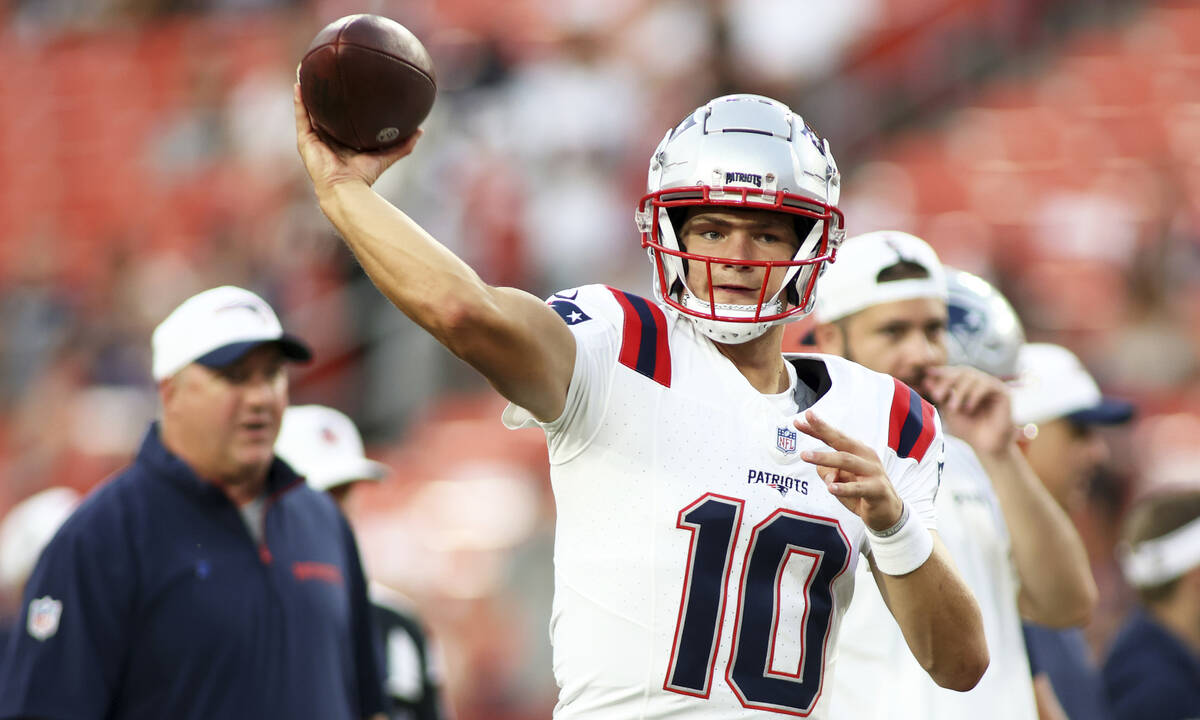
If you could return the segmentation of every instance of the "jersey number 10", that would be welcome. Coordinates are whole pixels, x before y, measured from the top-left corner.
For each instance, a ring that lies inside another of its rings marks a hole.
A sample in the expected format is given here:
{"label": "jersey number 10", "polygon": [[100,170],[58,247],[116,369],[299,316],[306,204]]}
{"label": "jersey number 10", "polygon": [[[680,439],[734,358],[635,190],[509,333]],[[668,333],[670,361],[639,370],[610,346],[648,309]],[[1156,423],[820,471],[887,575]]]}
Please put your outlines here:
{"label": "jersey number 10", "polygon": [[[725,680],[745,707],[808,716],[821,693],[826,647],[833,613],[832,583],[847,569],[851,546],[835,520],[779,508],[751,530],[738,588],[736,621]],[[664,689],[701,698],[709,697],[725,609],[729,577],[742,517],[744,500],[708,493],[680,511],[677,526],[692,534],[676,633]],[[790,561],[803,561],[808,569],[803,581],[803,605],[798,654],[793,649],[787,654],[797,658],[791,671],[774,669],[780,635],[781,588]]]}

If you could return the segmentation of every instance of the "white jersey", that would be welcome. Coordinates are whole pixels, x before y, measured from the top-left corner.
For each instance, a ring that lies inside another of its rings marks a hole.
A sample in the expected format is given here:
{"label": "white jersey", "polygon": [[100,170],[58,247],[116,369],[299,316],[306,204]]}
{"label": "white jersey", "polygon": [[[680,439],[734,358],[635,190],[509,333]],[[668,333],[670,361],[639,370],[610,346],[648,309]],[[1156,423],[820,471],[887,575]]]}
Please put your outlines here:
{"label": "white jersey", "polygon": [[[970,446],[958,438],[945,437],[946,461],[943,483],[936,502],[938,531],[966,584],[971,589],[980,606],[990,658],[989,668],[974,689],[962,693],[938,687],[915,660],[875,586],[860,587],[844,618],[838,643],[839,665],[832,689],[832,717],[850,720],[920,719],[947,720],[1036,720],[1037,714],[1030,671],[1017,605],[1019,583],[1011,557],[1011,544],[1008,530],[990,480]],[[869,569],[858,573],[858,580],[867,585],[871,576]]]}
{"label": "white jersey", "polygon": [[[800,451],[823,447],[791,426],[795,407],[811,407],[828,422],[876,449],[894,486],[919,521],[932,529],[942,447],[939,421],[932,407],[901,383],[840,358],[817,355],[786,356],[803,380],[787,413],[779,408],[779,397],[761,395],[691,322],[642,298],[596,284],[560,293],[546,301],[566,320],[578,343],[575,364],[563,415],[545,425],[556,505],[555,588],[551,626],[555,677],[561,689],[554,717],[635,720],[653,718],[762,718],[780,714],[826,719],[838,624],[851,597],[858,556],[868,548],[865,524],[829,493],[813,467],[799,459]],[[534,424],[528,412],[510,405],[504,417],[509,428]]]}

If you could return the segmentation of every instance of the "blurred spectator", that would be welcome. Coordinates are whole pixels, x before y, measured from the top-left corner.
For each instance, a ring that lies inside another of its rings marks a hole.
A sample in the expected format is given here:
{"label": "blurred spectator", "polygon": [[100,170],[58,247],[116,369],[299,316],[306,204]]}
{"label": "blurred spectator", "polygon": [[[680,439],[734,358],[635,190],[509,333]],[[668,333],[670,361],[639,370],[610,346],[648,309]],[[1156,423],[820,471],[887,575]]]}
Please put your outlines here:
{"label": "blurred spectator", "polygon": [[[1133,415],[1133,406],[1126,401],[1103,396],[1094,380],[1073,353],[1061,346],[1041,343],[1026,344],[1018,354],[1017,376],[1013,383],[1013,417],[1020,429],[1020,439],[1030,464],[1053,497],[1069,514],[1081,508],[1089,479],[1108,460],[1108,447],[1096,427],[1126,423]],[[1026,622],[1024,634],[1036,683],[1047,679],[1070,720],[1095,720],[1109,717],[1107,701],[1087,643],[1080,629],[1055,630]]]}
{"label": "blurred spectator", "polygon": [[11,508],[0,523],[0,657],[2,657],[25,585],[42,551],[79,503],[82,496],[73,489],[65,487],[51,487],[36,493]]}
{"label": "blurred spectator", "polygon": [[1103,670],[1105,686],[1113,706],[1113,720],[1187,720],[1200,716],[1200,489],[1194,488],[1143,497],[1131,510],[1123,527],[1120,557],[1126,580],[1136,588],[1140,601],[1111,646]]}
{"label": "blurred spectator", "polygon": [[[371,594],[377,655],[383,672],[384,690],[389,700],[388,714],[391,720],[441,720],[446,716],[442,706],[441,674],[436,653],[409,599],[382,584],[372,583]],[[310,486],[330,494],[343,510],[350,493],[358,483],[382,481],[390,472],[387,466],[365,457],[362,440],[352,420],[339,410],[319,405],[290,406],[284,414],[276,447],[277,455],[305,478]]]}

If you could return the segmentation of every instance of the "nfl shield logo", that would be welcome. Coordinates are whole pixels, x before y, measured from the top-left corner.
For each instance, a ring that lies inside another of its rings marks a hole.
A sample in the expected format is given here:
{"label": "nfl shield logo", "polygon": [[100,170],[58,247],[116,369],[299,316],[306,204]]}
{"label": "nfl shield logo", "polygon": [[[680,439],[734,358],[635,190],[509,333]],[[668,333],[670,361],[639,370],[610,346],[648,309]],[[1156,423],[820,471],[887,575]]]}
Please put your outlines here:
{"label": "nfl shield logo", "polygon": [[789,454],[794,453],[797,447],[797,433],[793,430],[783,427],[778,427],[777,431],[776,448],[782,452]]}
{"label": "nfl shield logo", "polygon": [[45,597],[31,600],[27,618],[27,630],[30,636],[40,641],[44,641],[54,635],[58,630],[62,609],[62,602],[46,595]]}

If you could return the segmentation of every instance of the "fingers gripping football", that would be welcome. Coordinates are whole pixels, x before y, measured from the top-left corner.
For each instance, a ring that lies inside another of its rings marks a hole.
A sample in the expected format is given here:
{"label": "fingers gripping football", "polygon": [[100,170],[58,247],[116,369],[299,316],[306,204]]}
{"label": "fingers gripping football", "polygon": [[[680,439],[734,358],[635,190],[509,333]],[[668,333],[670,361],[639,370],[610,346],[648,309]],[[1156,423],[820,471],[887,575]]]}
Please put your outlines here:
{"label": "fingers gripping football", "polygon": [[902,501],[896,493],[877,454],[868,446],[845,434],[816,415],[811,409],[793,421],[799,431],[828,445],[832,449],[824,451],[807,450],[801,453],[801,458],[815,466],[830,493],[834,495],[849,509],[857,514],[870,529],[881,531],[891,528],[900,518],[903,508]]}
{"label": "fingers gripping football", "polygon": [[344,182],[363,182],[370,186],[392,164],[411,153],[424,131],[418,130],[399,144],[377,152],[356,152],[348,148],[330,146],[316,133],[301,98],[299,82],[293,88],[293,99],[298,151],[319,196]]}

